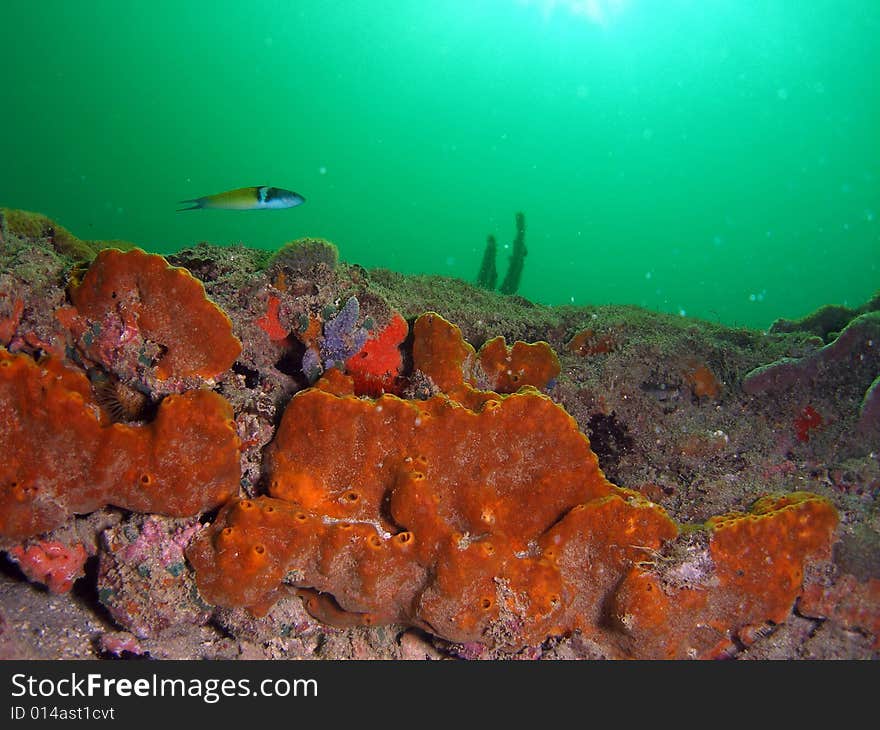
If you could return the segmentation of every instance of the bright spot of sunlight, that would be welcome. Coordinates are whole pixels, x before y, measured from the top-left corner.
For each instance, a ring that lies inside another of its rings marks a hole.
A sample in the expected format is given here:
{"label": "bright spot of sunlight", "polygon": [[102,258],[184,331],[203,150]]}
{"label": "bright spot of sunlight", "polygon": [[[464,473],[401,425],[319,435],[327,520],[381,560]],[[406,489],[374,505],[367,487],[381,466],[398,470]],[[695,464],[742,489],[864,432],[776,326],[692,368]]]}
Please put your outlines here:
{"label": "bright spot of sunlight", "polygon": [[608,25],[623,12],[630,3],[630,0],[519,0],[520,4],[538,7],[546,20],[558,12],[567,12],[574,16],[603,27]]}

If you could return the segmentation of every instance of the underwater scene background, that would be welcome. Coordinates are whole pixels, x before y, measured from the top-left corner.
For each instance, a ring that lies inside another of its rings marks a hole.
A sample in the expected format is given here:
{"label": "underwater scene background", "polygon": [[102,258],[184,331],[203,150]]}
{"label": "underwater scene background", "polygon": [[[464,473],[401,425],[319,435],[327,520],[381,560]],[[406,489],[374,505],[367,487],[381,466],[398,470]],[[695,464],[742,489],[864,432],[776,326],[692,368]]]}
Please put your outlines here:
{"label": "underwater scene background", "polygon": [[[69,2],[0,3],[0,64],[4,93],[0,130],[0,205],[42,212],[84,239],[127,239],[153,252],[168,253],[202,240],[272,249],[301,236],[321,236],[338,244],[343,260],[365,266],[475,280],[488,233],[497,236],[502,277],[518,211],[525,215],[528,253],[519,294],[547,305],[624,303],[760,329],[777,317],[801,317],[825,302],[858,306],[877,290],[880,259],[880,88],[880,4],[872,0],[777,2],[762,0],[391,0],[379,4],[355,1]],[[178,201],[251,185],[280,186],[305,195],[306,204],[289,210],[176,212]]]}

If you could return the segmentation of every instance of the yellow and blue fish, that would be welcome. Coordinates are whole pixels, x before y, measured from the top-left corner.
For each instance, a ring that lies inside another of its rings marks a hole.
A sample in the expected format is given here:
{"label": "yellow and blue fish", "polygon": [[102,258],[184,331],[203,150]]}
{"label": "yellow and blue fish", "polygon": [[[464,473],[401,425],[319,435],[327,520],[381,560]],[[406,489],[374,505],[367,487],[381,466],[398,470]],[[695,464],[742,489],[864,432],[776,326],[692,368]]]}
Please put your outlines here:
{"label": "yellow and blue fish", "polygon": [[193,203],[190,207],[178,209],[178,212],[187,210],[204,209],[247,210],[282,209],[295,207],[305,202],[305,198],[295,192],[275,187],[263,186],[252,186],[233,190],[194,199],[179,201],[180,204]]}

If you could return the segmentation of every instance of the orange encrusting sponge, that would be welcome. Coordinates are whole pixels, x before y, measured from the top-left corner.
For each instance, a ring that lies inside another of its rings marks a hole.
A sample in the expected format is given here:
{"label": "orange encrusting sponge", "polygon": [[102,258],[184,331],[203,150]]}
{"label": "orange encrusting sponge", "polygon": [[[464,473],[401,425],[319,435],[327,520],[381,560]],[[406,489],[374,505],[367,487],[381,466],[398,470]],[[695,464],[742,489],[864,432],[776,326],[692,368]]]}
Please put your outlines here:
{"label": "orange encrusting sponge", "polygon": [[164,398],[153,421],[143,425],[111,424],[93,399],[87,377],[50,357],[38,362],[25,355],[14,355],[0,348],[0,438],[5,454],[0,463],[0,537],[19,540],[56,528],[73,514],[87,513],[109,504],[137,511],[185,517],[217,506],[238,492],[240,475],[239,448],[231,405],[217,393],[202,389]]}
{"label": "orange encrusting sponge", "polygon": [[[270,609],[286,585],[308,590],[306,604],[317,617],[344,625],[394,623],[416,626],[448,640],[517,648],[578,629],[616,656],[664,658],[717,655],[735,639],[746,644],[763,623],[784,620],[800,591],[805,561],[828,552],[837,520],[835,509],[825,499],[804,493],[762,498],[749,513],[732,513],[683,529],[658,505],[605,479],[587,438],[567,411],[531,386],[506,394],[475,388],[476,354],[457,328],[431,312],[414,323],[414,365],[445,391],[424,400],[406,400],[390,394],[376,399],[355,398],[350,377],[325,378],[292,398],[265,456],[270,496],[230,502],[187,551],[202,595],[216,605],[249,607],[257,615]],[[488,362],[505,362],[497,387],[518,386],[504,377],[520,362],[550,362],[542,349],[509,348],[494,343]],[[553,369],[523,368],[542,381]]]}
{"label": "orange encrusting sponge", "polygon": [[197,376],[207,379],[214,378],[229,368],[241,352],[241,343],[232,333],[232,324],[226,313],[207,298],[202,283],[183,268],[170,266],[164,257],[135,248],[127,251],[108,249],[100,251],[81,280],[70,287],[70,297],[76,311],[72,328],[87,356],[106,365],[101,334],[88,336],[87,329],[118,329],[120,341],[136,338],[158,344],[162,352],[156,364],[156,375],[160,380]]}

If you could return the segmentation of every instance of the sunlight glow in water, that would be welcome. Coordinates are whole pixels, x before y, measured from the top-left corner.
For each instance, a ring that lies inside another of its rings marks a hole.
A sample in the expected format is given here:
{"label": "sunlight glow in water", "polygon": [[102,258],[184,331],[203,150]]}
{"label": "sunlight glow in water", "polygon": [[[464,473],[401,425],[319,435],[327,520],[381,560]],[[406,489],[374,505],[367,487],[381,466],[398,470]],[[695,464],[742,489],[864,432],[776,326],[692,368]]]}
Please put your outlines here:
{"label": "sunlight glow in water", "polygon": [[557,11],[567,11],[572,15],[586,20],[596,25],[605,27],[621,14],[629,6],[629,0],[520,0],[521,4],[538,7],[546,20]]}
{"label": "sunlight glow in water", "polygon": [[[880,63],[880,2],[876,0],[814,0],[808,3],[748,0],[393,0],[376,13],[376,3],[212,0],[209,24],[201,2],[92,0],[65,14],[66,0],[20,3],[0,0],[0,69],[7,71],[0,125],[0,205],[40,212],[83,239],[126,239],[152,252],[167,254],[203,241],[228,247],[240,242],[269,252],[305,236],[333,241],[345,263],[475,281],[489,233],[497,237],[497,273],[503,277],[514,238],[514,212],[525,214],[528,253],[518,295],[540,304],[627,304],[763,330],[777,318],[798,319],[826,304],[863,303],[875,295],[880,277],[880,88],[875,79]],[[286,211],[177,213],[175,202],[260,182],[304,193],[308,204]],[[46,98],[65,113],[46,115]],[[191,27],[200,28],[199,44],[192,45]]]}

